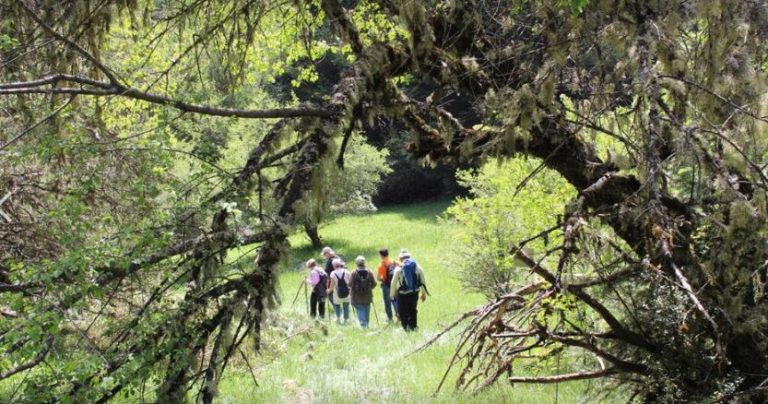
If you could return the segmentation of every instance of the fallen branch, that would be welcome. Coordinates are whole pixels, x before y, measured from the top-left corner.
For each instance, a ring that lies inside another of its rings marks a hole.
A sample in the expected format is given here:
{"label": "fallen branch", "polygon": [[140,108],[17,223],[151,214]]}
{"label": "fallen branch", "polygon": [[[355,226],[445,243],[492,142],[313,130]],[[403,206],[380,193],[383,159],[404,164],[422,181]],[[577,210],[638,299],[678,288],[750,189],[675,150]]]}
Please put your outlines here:
{"label": "fallen branch", "polygon": [[426,349],[433,344],[444,335],[453,329],[459,324],[465,320],[469,317],[479,314],[482,308],[476,308],[463,314],[457,319],[452,323],[443,329],[442,331],[422,345],[415,350],[405,355],[403,359],[407,358]]}
{"label": "fallen branch", "polygon": [[621,373],[617,368],[610,368],[609,369],[587,372],[579,372],[552,376],[530,377],[519,377],[515,376],[507,378],[510,383],[534,383],[539,384],[558,383],[570,381],[599,378],[610,376],[616,374]]}

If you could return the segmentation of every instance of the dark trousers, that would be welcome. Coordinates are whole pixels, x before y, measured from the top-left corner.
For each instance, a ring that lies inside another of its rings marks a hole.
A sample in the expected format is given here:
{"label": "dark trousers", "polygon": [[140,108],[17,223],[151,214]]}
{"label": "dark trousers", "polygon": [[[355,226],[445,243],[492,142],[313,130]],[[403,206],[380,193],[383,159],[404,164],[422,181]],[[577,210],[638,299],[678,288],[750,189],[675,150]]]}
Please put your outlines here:
{"label": "dark trousers", "polygon": [[323,319],[325,314],[325,296],[320,297],[317,293],[313,291],[310,296],[310,316],[314,319],[318,313],[321,319]]}
{"label": "dark trousers", "polygon": [[406,331],[411,331],[417,329],[417,315],[418,291],[413,293],[405,294],[399,294],[397,300],[397,307],[401,323],[403,327]]}

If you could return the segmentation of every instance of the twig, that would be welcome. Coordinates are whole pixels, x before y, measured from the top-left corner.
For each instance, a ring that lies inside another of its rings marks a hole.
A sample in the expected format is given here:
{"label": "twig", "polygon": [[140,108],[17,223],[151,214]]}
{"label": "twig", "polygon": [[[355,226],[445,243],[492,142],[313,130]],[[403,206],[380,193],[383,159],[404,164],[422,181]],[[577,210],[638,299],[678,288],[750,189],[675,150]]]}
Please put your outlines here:
{"label": "twig", "polygon": [[437,340],[450,331],[466,319],[471,316],[476,315],[481,311],[481,308],[476,308],[463,314],[457,319],[452,323],[443,329],[442,331],[422,345],[415,350],[405,355],[402,359],[405,359],[426,349],[430,346],[434,344]]}
{"label": "twig", "polygon": [[313,326],[309,326],[297,332],[286,337],[282,340],[281,339],[281,343],[285,342],[297,336],[305,334],[312,330]]}
{"label": "twig", "polygon": [[245,362],[249,370],[251,376],[255,385],[258,387],[259,385],[256,376],[255,372],[249,361],[247,357],[243,351],[242,348],[238,347],[238,350],[241,356]]}

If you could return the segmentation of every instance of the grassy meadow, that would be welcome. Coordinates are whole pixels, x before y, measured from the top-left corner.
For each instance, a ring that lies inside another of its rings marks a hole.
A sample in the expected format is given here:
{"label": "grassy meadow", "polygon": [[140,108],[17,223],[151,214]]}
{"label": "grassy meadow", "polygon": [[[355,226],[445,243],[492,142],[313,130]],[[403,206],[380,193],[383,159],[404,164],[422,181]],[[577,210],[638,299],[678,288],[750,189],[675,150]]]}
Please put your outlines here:
{"label": "grassy meadow", "polygon": [[[266,402],[319,403],[355,402],[412,403],[486,403],[490,402],[551,403],[591,402],[584,393],[588,385],[582,382],[544,386],[518,385],[513,387],[501,384],[475,395],[454,390],[455,375],[449,375],[441,391],[434,394],[454,352],[456,333],[444,337],[435,345],[414,355],[409,355],[463,313],[483,303],[483,296],[463,291],[446,259],[452,248],[457,226],[439,219],[448,203],[439,202],[386,208],[372,214],[339,218],[321,228],[321,235],[353,268],[356,255],[364,255],[372,268],[378,263],[378,248],[385,246],[396,255],[400,248],[407,248],[424,269],[431,296],[419,306],[419,331],[407,334],[395,323],[387,326],[379,287],[374,292],[374,303],[379,320],[371,313],[371,328],[365,331],[357,326],[354,313],[350,312],[351,323],[343,326],[328,320],[316,323],[309,321],[304,291],[299,289],[302,281],[304,261],[312,256],[321,262],[320,253],[311,247],[307,238],[300,233],[291,239],[292,254],[280,279],[282,303],[269,319],[261,352],[255,355],[249,350],[239,355],[221,383],[218,401],[222,403]],[[297,303],[291,304],[298,290]]]}

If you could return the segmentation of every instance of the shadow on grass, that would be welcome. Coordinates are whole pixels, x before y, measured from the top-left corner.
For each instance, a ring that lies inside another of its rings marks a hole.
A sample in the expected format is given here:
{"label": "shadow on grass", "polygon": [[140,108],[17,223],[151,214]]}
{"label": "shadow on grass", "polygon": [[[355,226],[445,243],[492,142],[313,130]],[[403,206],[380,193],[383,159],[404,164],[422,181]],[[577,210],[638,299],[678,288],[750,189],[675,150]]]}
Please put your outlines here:
{"label": "shadow on grass", "polygon": [[[378,232],[384,223],[402,223],[407,226],[421,226],[425,224],[434,224],[452,203],[449,199],[406,205],[393,205],[382,208],[374,213],[352,216],[346,216],[321,225],[319,232],[325,246],[331,246],[346,263],[348,268],[354,268],[354,258],[359,255],[378,259],[378,250],[372,247],[370,241],[366,239],[366,233]],[[319,249],[312,246],[308,238],[300,232],[291,237],[291,250],[289,254],[280,266],[280,273],[303,271],[307,259],[313,258],[323,267],[326,260],[321,254]],[[355,227],[362,233],[350,236],[348,230],[343,230],[346,237],[335,235],[331,229],[338,229],[337,224],[345,221],[350,218],[354,223],[361,222]],[[359,220],[366,217],[371,218],[371,221]]]}
{"label": "shadow on grass", "polygon": [[[284,266],[281,266],[281,272],[294,272],[303,270],[308,259],[314,258],[320,266],[325,266],[325,259],[321,254],[321,250],[314,248],[309,242],[303,243],[292,248],[286,260]],[[323,241],[324,245],[331,246],[347,265],[350,269],[354,267],[354,260],[357,255],[373,255],[376,251],[370,251],[369,246],[359,243],[351,242],[345,239],[329,237],[323,237]]]}

